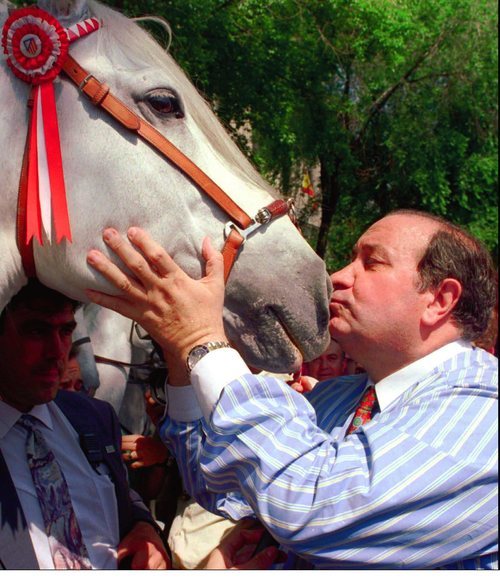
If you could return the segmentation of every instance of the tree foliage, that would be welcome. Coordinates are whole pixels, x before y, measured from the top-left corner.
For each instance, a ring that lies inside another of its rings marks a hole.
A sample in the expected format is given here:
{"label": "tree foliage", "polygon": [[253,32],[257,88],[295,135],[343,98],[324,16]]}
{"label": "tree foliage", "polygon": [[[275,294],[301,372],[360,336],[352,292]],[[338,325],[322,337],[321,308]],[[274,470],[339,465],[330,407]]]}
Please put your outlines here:
{"label": "tree foliage", "polygon": [[[288,195],[297,191],[304,168],[320,167],[318,188],[321,196],[321,226],[315,240],[318,252],[326,258],[331,267],[338,266],[348,253],[352,242],[366,224],[394,207],[416,207],[442,215],[468,227],[497,254],[497,30],[497,5],[491,0],[267,0],[153,0],[139,3],[123,0],[120,8],[137,14],[139,8],[164,15],[173,27],[172,52],[197,83],[259,167]],[[246,140],[247,130],[251,126],[251,141]]]}
{"label": "tree foliage", "polygon": [[[498,118],[497,35],[497,4],[492,0],[275,0],[105,0],[132,16],[151,14],[164,16],[173,28],[171,52],[210,101],[235,138],[262,171],[288,196],[298,194],[304,169],[318,168],[317,189],[322,220],[319,230],[306,229],[319,254],[325,257],[330,268],[338,267],[345,261],[356,238],[367,224],[394,207],[412,207],[431,211],[469,228],[498,256],[497,167]],[[312,201],[306,207],[303,218],[312,212]]]}

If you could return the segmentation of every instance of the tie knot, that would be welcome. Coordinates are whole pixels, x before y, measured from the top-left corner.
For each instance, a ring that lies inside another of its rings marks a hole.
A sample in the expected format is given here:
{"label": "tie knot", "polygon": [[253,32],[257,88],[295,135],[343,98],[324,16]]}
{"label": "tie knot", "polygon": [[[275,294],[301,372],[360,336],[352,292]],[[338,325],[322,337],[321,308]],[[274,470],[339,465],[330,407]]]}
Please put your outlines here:
{"label": "tie knot", "polygon": [[370,386],[364,393],[355,412],[353,419],[347,431],[347,434],[351,434],[357,430],[357,428],[365,424],[371,420],[372,416],[378,405],[374,386]]}
{"label": "tie knot", "polygon": [[358,406],[366,410],[370,410],[371,411],[374,407],[377,400],[376,397],[375,386],[370,386],[365,392]]}
{"label": "tie knot", "polygon": [[36,425],[38,421],[37,420],[34,416],[27,414],[22,414],[18,420],[18,424],[24,428],[28,430],[33,430]]}

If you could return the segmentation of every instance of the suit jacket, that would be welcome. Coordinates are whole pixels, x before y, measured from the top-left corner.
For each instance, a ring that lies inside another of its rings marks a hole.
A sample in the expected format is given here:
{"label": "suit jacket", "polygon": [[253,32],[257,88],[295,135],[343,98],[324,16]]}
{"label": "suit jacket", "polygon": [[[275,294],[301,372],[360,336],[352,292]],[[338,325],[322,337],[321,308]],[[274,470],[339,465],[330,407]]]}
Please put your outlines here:
{"label": "suit jacket", "polygon": [[[145,521],[157,527],[149,511],[135,492],[129,488],[126,473],[121,456],[121,434],[117,417],[112,407],[106,402],[91,398],[79,393],[60,391],[56,397],[55,402],[80,436],[82,449],[91,464],[105,463],[109,470],[115,489],[119,515],[120,538],[123,538],[137,521]],[[32,544],[26,522],[15,487],[1,452],[0,453],[0,569],[38,569],[38,564]]]}

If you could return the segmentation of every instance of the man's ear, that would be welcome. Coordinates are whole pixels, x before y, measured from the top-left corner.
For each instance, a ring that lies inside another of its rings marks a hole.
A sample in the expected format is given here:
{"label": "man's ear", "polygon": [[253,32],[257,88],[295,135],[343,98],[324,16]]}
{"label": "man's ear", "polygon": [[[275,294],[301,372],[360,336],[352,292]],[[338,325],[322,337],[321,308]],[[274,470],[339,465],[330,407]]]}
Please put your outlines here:
{"label": "man's ear", "polygon": [[433,290],[429,290],[429,293],[433,295],[428,304],[423,314],[422,322],[429,326],[434,326],[439,323],[444,321],[449,316],[456,306],[462,293],[462,285],[458,280],[451,278],[445,278],[438,287]]}

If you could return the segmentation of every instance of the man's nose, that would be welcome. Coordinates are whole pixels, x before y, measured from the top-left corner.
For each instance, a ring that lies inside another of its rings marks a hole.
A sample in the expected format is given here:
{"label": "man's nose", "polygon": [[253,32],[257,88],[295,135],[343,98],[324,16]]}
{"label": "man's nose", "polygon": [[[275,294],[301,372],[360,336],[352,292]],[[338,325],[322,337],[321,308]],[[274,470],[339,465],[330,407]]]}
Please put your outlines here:
{"label": "man's nose", "polygon": [[67,340],[62,337],[58,332],[53,332],[47,339],[45,346],[46,355],[57,359],[62,359],[67,355],[68,351],[68,347]]}
{"label": "man's nose", "polygon": [[334,291],[340,289],[348,287],[352,285],[354,278],[354,272],[353,263],[349,263],[349,264],[339,271],[335,272],[331,275],[331,280]]}

